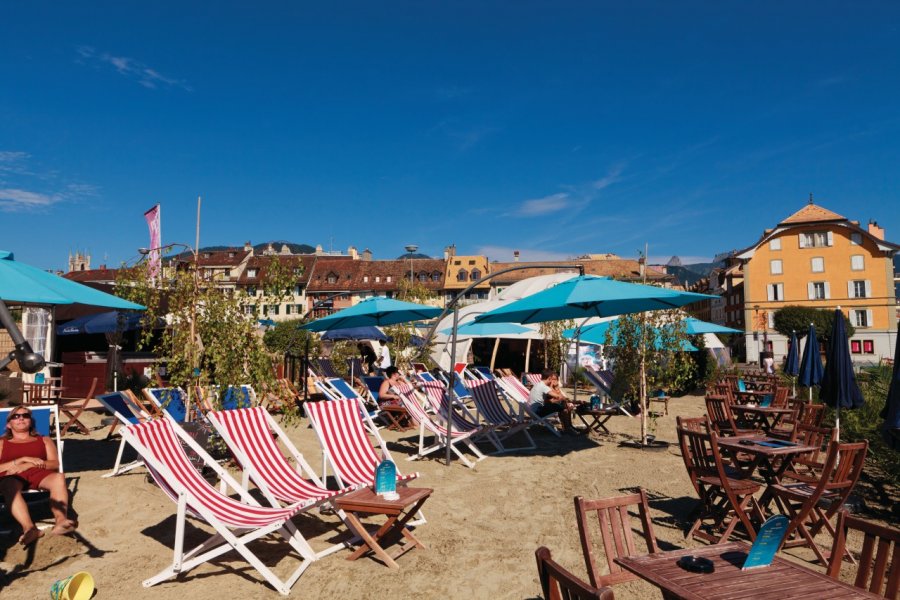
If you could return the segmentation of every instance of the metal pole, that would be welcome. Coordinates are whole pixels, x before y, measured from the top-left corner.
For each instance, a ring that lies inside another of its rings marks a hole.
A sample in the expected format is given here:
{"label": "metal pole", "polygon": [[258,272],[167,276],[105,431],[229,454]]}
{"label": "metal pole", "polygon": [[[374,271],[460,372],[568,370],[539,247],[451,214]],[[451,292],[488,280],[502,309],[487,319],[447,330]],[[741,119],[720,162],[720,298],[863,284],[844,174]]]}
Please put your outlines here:
{"label": "metal pole", "polygon": [[451,364],[448,389],[448,410],[447,419],[446,463],[449,467],[451,460],[452,434],[452,416],[451,412],[453,409],[452,402],[455,386],[455,380],[456,374],[455,367],[458,330],[458,306],[454,305],[453,314],[452,339],[451,348]]}

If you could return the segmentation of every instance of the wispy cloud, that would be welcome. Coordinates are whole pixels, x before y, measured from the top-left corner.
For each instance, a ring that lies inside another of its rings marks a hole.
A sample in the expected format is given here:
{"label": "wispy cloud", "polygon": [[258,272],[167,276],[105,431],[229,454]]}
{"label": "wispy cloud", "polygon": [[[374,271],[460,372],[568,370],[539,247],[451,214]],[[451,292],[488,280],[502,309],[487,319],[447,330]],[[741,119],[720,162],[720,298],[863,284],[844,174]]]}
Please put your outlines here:
{"label": "wispy cloud", "polygon": [[45,208],[60,201],[61,197],[55,193],[50,195],[21,189],[11,188],[0,189],[0,211],[9,212],[15,212],[26,211]]}
{"label": "wispy cloud", "polygon": [[139,85],[149,89],[166,88],[180,88],[186,91],[192,91],[192,87],[184,80],[174,78],[164,75],[155,69],[133,58],[112,55],[108,53],[98,51],[94,48],[89,46],[81,46],[76,49],[78,56],[78,62],[90,65],[111,67],[122,76],[137,81]]}
{"label": "wispy cloud", "polygon": [[545,215],[561,211],[567,208],[570,203],[568,193],[558,193],[540,198],[525,200],[514,214],[523,217],[532,217]]}
{"label": "wispy cloud", "polygon": [[519,248],[486,245],[476,248],[476,254],[487,256],[490,260],[494,260],[506,262],[514,260],[514,253],[517,249],[520,253],[520,261],[539,261],[544,260],[551,261],[566,260],[571,259],[573,255],[562,253],[549,251],[541,249]]}
{"label": "wispy cloud", "polygon": [[598,191],[603,190],[620,181],[620,177],[625,167],[625,163],[617,163],[611,167],[605,176],[593,182],[592,185],[593,189]]}
{"label": "wispy cloud", "polygon": [[0,151],[0,212],[42,212],[61,202],[74,202],[98,195],[99,187],[85,183],[65,181],[57,171],[30,165],[34,162],[28,153],[20,151]]}

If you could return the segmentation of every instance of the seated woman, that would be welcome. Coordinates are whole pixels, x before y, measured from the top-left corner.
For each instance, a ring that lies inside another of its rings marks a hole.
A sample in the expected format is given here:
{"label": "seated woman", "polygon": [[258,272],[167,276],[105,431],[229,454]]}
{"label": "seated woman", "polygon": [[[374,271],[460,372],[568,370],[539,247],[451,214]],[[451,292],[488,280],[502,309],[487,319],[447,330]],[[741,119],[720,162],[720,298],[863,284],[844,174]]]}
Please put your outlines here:
{"label": "seated woman", "polygon": [[0,439],[0,491],[13,517],[24,530],[19,540],[22,545],[27,546],[43,536],[43,532],[36,528],[22,494],[22,490],[39,489],[50,491],[50,507],[55,519],[55,525],[50,533],[59,535],[71,533],[77,528],[77,522],[67,516],[69,495],[64,474],[58,471],[59,463],[56,446],[50,438],[38,435],[35,430],[31,412],[26,406],[19,406],[8,414],[5,434]]}
{"label": "seated woman", "polygon": [[402,403],[399,395],[395,387],[403,380],[398,368],[394,366],[390,366],[383,370],[385,377],[380,386],[378,396],[378,401],[379,405],[393,405],[400,406]]}

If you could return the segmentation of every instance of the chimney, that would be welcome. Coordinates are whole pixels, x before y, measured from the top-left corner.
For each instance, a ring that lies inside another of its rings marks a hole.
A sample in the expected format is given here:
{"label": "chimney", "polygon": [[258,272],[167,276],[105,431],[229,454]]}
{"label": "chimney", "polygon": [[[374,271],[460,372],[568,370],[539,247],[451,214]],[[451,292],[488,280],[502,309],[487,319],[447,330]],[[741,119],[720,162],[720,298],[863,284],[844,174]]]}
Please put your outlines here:
{"label": "chimney", "polygon": [[362,253],[362,260],[367,261],[371,261],[372,259],[372,252],[370,249],[366,248]]}
{"label": "chimney", "polygon": [[315,255],[320,256],[324,254],[323,248],[321,244],[317,244],[315,248]]}
{"label": "chimney", "polygon": [[252,246],[250,241],[246,241],[244,245],[244,251],[248,252],[252,252],[253,250],[253,246]]}
{"label": "chimney", "polygon": [[347,253],[353,260],[357,260],[359,259],[359,255],[357,249],[353,246],[349,246]]}
{"label": "chimney", "polygon": [[876,221],[870,220],[868,224],[868,233],[880,240],[884,241],[884,235],[885,233],[883,228],[879,227]]}
{"label": "chimney", "polygon": [[516,250],[514,250],[513,253],[514,262],[519,262],[520,256],[520,251]]}

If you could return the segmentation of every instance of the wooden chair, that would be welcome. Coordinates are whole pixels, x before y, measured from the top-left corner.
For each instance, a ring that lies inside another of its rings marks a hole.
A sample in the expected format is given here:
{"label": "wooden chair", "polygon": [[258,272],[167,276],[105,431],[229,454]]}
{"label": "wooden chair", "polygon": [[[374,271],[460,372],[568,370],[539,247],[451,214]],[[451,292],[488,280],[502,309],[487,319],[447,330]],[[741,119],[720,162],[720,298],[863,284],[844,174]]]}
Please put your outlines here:
{"label": "wooden chair", "polygon": [[831,553],[831,560],[826,574],[835,579],[839,579],[841,564],[846,551],[846,538],[848,529],[853,529],[863,533],[864,539],[855,580],[853,585],[886,598],[896,600],[900,595],[900,539],[900,530],[876,524],[851,516],[843,509],[838,515],[835,538]]}
{"label": "wooden chair", "polygon": [[[755,540],[755,531],[745,510],[750,506],[758,515],[762,512],[753,496],[761,489],[760,485],[748,479],[741,479],[738,472],[729,472],[719,452],[714,431],[707,433],[686,428],[679,424],[677,429],[681,451],[690,480],[702,503],[700,514],[686,534],[685,538],[693,537],[714,543],[722,543],[728,539],[739,522],[744,525],[750,538]],[[706,520],[712,521],[709,533],[701,528]]]}
{"label": "wooden chair", "polygon": [[783,477],[800,481],[815,482],[819,480],[825,465],[824,455],[835,433],[834,429],[817,427],[800,423],[797,427],[791,441],[804,445],[815,446],[817,450],[804,454],[799,455],[794,458],[790,467],[783,475]]}
{"label": "wooden chair", "polygon": [[707,414],[710,420],[711,428],[719,435],[743,435],[755,433],[756,429],[744,427],[739,427],[735,420],[728,401],[726,397],[721,395],[706,395],[705,400],[707,410]]}
{"label": "wooden chair", "polygon": [[[834,537],[836,531],[829,521],[842,507],[847,498],[853,490],[861,474],[868,447],[868,441],[853,443],[842,443],[831,441],[820,479],[816,482],[808,482],[784,483],[771,485],[770,489],[779,505],[791,518],[782,547],[809,546],[824,565],[828,563],[825,553],[814,541],[814,537],[824,528]],[[822,501],[827,501],[827,508],[823,508]]]}
{"label": "wooden chair", "polygon": [[87,435],[90,433],[90,429],[81,422],[79,418],[86,408],[88,403],[93,399],[98,383],[98,378],[94,377],[88,393],[84,399],[73,400],[65,399],[60,399],[59,406],[59,410],[69,418],[61,430],[61,435],[65,436],[69,429],[74,427],[77,432]]}
{"label": "wooden chair", "polygon": [[[587,500],[580,496],[574,498],[576,515],[584,558],[591,584],[596,587],[606,586],[639,579],[636,575],[623,569],[615,562],[616,558],[633,555],[639,553],[636,549],[628,512],[628,506],[637,506],[647,553],[657,553],[658,549],[649,514],[649,509],[646,492],[641,488],[638,493],[605,499]],[[594,546],[589,519],[595,513],[599,526],[609,572],[605,575],[600,575],[594,555]]]}
{"label": "wooden chair", "polygon": [[614,592],[609,588],[598,589],[587,584],[553,560],[549,549],[542,546],[535,551],[539,577],[544,600],[614,600]]}

